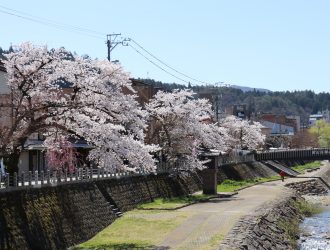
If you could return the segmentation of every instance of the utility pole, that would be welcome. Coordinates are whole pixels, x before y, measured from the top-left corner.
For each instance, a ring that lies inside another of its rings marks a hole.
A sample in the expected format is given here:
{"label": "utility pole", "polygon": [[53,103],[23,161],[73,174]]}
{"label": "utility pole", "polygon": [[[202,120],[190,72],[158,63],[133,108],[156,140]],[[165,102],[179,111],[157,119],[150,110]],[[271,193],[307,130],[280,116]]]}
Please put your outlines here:
{"label": "utility pole", "polygon": [[215,106],[216,120],[218,122],[223,114],[221,113],[223,112],[222,107],[222,102],[221,104],[222,98],[221,87],[224,86],[224,82],[217,82],[214,84],[216,89],[215,90],[214,102]]}
{"label": "utility pole", "polygon": [[111,51],[119,44],[123,45],[124,46],[128,46],[128,44],[124,42],[127,42],[131,40],[127,38],[123,39],[117,40],[117,37],[121,35],[121,33],[114,33],[112,34],[108,34],[107,37],[107,41],[106,41],[108,52],[108,57],[107,57],[110,62],[111,60]]}

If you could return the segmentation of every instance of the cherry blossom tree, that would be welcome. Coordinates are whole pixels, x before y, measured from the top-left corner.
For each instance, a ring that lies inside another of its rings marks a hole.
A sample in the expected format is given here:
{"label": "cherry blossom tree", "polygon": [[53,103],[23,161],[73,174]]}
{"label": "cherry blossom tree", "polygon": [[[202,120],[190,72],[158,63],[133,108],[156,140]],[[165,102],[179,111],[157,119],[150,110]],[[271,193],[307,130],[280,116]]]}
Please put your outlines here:
{"label": "cherry blossom tree", "polygon": [[70,173],[74,172],[77,166],[79,159],[79,155],[76,148],[74,148],[72,143],[66,138],[60,135],[57,137],[47,137],[43,145],[47,145],[46,158],[47,164],[50,168],[64,172],[66,171]]}
{"label": "cherry blossom tree", "polygon": [[220,126],[226,128],[230,136],[229,143],[232,148],[245,149],[254,150],[263,145],[264,144],[265,136],[262,134],[261,129],[262,125],[258,122],[254,122],[246,120],[243,120],[234,116],[229,116],[220,121]]}
{"label": "cherry blossom tree", "polygon": [[144,134],[148,113],[141,109],[135,98],[134,91],[129,80],[129,76],[120,66],[107,61],[94,60],[73,55],[63,48],[49,50],[45,47],[25,43],[15,48],[14,52],[6,55],[5,65],[8,75],[8,86],[11,91],[11,102],[5,107],[9,110],[10,126],[1,126],[0,151],[0,157],[7,158],[7,165],[11,167],[11,172],[17,171],[18,156],[24,148],[24,143],[32,133],[43,133],[50,138],[54,133],[47,132],[56,129],[69,136],[74,136],[85,140],[94,148],[90,151],[89,158],[99,166],[119,170],[137,171],[141,169],[148,171],[155,171],[154,161],[150,152],[157,150],[156,146],[144,144]]}
{"label": "cherry blossom tree", "polygon": [[209,149],[226,150],[226,137],[227,139],[226,129],[220,127],[212,122],[212,113],[211,104],[205,99],[194,99],[194,93],[190,90],[175,90],[169,94],[160,90],[146,106],[152,120],[151,133],[152,142],[161,146],[161,156],[175,168],[171,170],[181,171],[185,170],[187,171],[204,168],[202,161],[198,159],[198,152],[202,146]]}

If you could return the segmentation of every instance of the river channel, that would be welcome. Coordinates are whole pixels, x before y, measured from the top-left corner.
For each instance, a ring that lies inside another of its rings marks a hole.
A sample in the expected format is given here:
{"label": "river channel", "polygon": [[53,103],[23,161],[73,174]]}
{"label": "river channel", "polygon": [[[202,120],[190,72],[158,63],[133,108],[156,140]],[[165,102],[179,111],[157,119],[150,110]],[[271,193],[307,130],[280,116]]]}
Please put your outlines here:
{"label": "river channel", "polygon": [[321,205],[325,209],[320,213],[315,215],[304,219],[300,226],[302,232],[298,244],[298,249],[303,250],[330,250],[330,195],[326,196],[320,197],[306,197],[310,202]]}

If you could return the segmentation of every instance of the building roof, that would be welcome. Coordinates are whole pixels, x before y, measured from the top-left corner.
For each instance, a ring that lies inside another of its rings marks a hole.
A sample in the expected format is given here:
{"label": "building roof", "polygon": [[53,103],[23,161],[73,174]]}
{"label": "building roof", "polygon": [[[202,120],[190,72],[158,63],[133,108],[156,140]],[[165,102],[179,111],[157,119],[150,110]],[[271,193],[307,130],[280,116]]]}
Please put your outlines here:
{"label": "building roof", "polygon": [[[46,149],[46,146],[43,145],[43,141],[41,140],[29,139],[25,142],[24,147],[28,150],[42,150]],[[91,149],[94,147],[86,143],[81,141],[76,141],[78,142],[73,142],[72,145],[73,148],[80,148]]]}
{"label": "building roof", "polygon": [[308,117],[313,118],[323,118],[323,115],[321,114],[312,114]]}
{"label": "building roof", "polygon": [[133,86],[145,86],[150,87],[151,85],[147,83],[146,83],[143,81],[138,79],[132,78],[128,79],[131,81]]}

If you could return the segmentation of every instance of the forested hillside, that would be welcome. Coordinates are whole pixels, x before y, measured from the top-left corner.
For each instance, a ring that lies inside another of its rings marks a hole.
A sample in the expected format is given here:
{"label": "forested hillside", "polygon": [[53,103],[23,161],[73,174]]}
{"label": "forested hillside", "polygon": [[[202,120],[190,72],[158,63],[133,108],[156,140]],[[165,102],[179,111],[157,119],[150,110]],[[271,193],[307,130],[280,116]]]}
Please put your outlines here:
{"label": "forested hillside", "polygon": [[[260,92],[256,90],[248,92],[244,92],[239,89],[228,87],[202,86],[192,86],[191,88],[197,93],[208,93],[211,95],[218,95],[221,99],[221,105],[224,107],[229,107],[235,104],[246,104],[252,112],[260,113],[269,113],[291,115],[297,115],[301,116],[303,122],[307,122],[309,115],[330,108],[330,93],[319,93],[317,94],[310,90],[298,91],[288,92],[290,91],[276,92]],[[139,79],[154,86],[169,90],[177,88],[188,88],[184,85],[167,83],[164,83],[150,79]]]}

